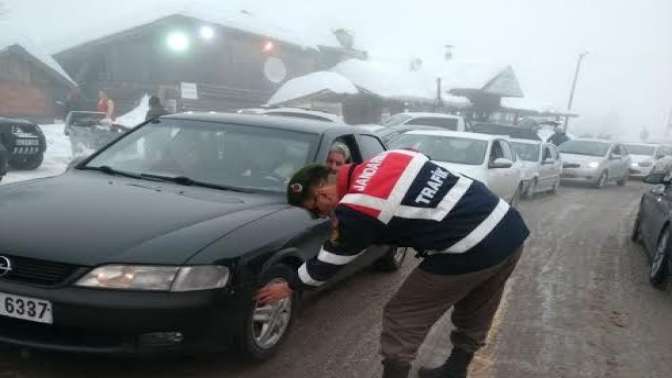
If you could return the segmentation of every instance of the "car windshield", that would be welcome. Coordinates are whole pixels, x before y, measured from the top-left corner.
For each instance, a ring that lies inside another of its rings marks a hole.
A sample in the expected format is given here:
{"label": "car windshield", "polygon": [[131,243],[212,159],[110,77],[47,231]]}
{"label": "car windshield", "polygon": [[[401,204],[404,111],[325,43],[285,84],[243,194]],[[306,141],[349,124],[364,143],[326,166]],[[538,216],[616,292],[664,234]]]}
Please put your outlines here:
{"label": "car windshield", "polygon": [[511,142],[511,144],[518,157],[524,161],[535,162],[539,161],[540,154],[540,150],[541,144],[533,144],[517,142]]}
{"label": "car windshield", "polygon": [[579,155],[596,156],[605,156],[610,146],[609,143],[600,142],[596,141],[576,140],[570,140],[560,145],[559,149],[561,153],[575,154]]}
{"label": "car windshield", "polygon": [[86,168],[110,167],[115,170],[137,175],[143,174],[170,177],[185,177],[196,181],[233,188],[282,192],[292,174],[311,160],[314,155],[318,139],[318,135],[278,129],[207,122],[172,120],[168,119],[158,122],[150,123],[131,133],[100,153],[87,164]]}
{"label": "car windshield", "polygon": [[636,155],[640,155],[653,156],[655,151],[655,146],[648,145],[634,144],[629,144],[625,145],[630,154]]}
{"label": "car windshield", "polygon": [[474,165],[479,165],[483,163],[488,145],[487,141],[468,138],[430,135],[405,134],[392,142],[391,148],[402,149],[411,149],[422,152],[431,158],[432,160],[459,164]]}

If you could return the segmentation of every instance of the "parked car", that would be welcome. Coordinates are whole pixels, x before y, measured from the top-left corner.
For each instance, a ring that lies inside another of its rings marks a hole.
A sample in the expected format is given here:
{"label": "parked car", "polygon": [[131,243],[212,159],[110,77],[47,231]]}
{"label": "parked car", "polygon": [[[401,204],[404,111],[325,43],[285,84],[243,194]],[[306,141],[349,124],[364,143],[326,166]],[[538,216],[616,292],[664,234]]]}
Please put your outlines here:
{"label": "parked car", "polygon": [[130,129],[120,125],[110,123],[106,123],[106,114],[101,112],[81,111],[72,111],[68,113],[65,122],[64,132],[70,139],[73,157],[88,155],[101,148],[129,130]]}
{"label": "parked car", "polygon": [[271,115],[306,119],[311,120],[342,123],[343,121],[341,117],[337,115],[321,111],[304,109],[300,108],[283,107],[281,108],[250,108],[237,110],[239,114],[250,114]]}
{"label": "parked car", "polygon": [[[33,170],[38,168],[42,163],[47,146],[45,137],[40,127],[36,124],[26,120],[0,117],[0,145],[4,146],[5,153],[6,165],[10,168],[21,170]],[[0,167],[0,177],[2,169],[4,168]],[[0,164],[3,159],[0,156]]]}
{"label": "parked car", "polygon": [[672,193],[671,176],[667,173],[650,175],[644,178],[645,182],[657,185],[642,195],[637,216],[633,227],[632,240],[642,244],[650,260],[649,275],[650,284],[660,288],[672,271],[672,242],[670,225],[672,225]]}
{"label": "parked car", "polygon": [[608,181],[615,181],[618,185],[623,186],[627,183],[631,163],[631,159],[626,148],[621,144],[606,140],[592,139],[573,139],[562,144],[559,149],[563,163],[562,179],[586,182],[592,183],[596,188],[602,188]]}
{"label": "parked car", "polygon": [[537,193],[547,191],[556,192],[560,184],[560,177],[562,173],[562,164],[557,147],[552,144],[526,139],[511,139],[510,141],[513,148],[522,164],[522,171],[524,190],[524,196],[528,198],[532,197]]}
{"label": "parked car", "polygon": [[450,114],[418,112],[405,112],[395,114],[383,122],[383,125],[388,127],[411,126],[419,125],[439,127],[446,130],[455,131],[469,131],[469,126],[463,117]]}
{"label": "parked car", "polygon": [[661,145],[653,144],[634,143],[625,145],[631,157],[631,165],[629,171],[631,177],[639,177],[639,178],[647,176],[652,170],[657,160],[671,154],[670,149]]}
{"label": "parked car", "polygon": [[[108,146],[71,166],[62,176],[1,186],[0,257],[0,342],[31,347],[73,352],[130,353],[175,350],[219,350],[234,346],[257,360],[269,357],[283,341],[294,320],[300,293],[273,305],[262,305],[254,300],[257,289],[270,282],[282,282],[307,259],[317,255],[331,228],[329,219],[313,219],[306,210],[287,205],[285,187],[293,171],[310,162],[324,162],[332,142],[347,143],[356,163],[386,150],[378,137],[340,124],[254,115],[187,113],[166,116],[140,125]],[[384,270],[397,270],[406,256],[406,249],[375,245],[339,274],[340,279],[371,263]]]}
{"label": "parked car", "polygon": [[459,173],[482,182],[488,186],[493,192],[513,205],[516,205],[523,190],[521,170],[521,165],[506,137],[464,132],[421,130],[419,131],[410,131],[402,135],[392,143],[391,148],[404,148],[416,150],[425,154],[450,171]]}

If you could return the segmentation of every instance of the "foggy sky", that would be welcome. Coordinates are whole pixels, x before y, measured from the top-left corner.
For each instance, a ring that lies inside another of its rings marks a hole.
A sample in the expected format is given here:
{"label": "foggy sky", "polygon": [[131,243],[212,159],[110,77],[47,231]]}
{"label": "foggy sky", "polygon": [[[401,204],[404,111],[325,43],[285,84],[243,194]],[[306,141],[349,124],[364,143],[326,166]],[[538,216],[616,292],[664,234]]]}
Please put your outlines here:
{"label": "foggy sky", "polygon": [[[654,134],[660,133],[672,105],[672,0],[473,0],[469,1],[439,0],[392,1],[388,0],[340,0],[336,1],[304,0],[251,0],[247,1],[201,0],[202,6],[231,8],[237,6],[273,18],[279,25],[305,32],[345,26],[355,33],[358,47],[368,50],[375,58],[405,62],[416,56],[428,60],[442,58],[445,43],[455,45],[454,55],[461,59],[487,60],[510,64],[514,67],[526,97],[540,101],[551,102],[559,108],[566,107],[577,56],[581,51],[590,51],[583,64],[572,109],[582,115],[571,123],[570,131],[599,131],[609,127],[619,129],[627,137],[636,137],[644,125]],[[121,9],[126,13],[140,2],[159,6],[167,1],[177,2],[181,0],[122,0],[110,1],[68,0],[3,0],[10,13],[5,18],[45,44],[55,43],[77,30],[78,17],[85,16],[103,23],[107,15]],[[55,3],[66,4],[54,10]]]}

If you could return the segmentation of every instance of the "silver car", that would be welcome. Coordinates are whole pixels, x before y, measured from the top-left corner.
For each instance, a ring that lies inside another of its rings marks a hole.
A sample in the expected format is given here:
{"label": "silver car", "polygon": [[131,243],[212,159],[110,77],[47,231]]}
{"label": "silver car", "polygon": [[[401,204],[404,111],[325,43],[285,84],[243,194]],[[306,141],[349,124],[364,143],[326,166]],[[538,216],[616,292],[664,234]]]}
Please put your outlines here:
{"label": "silver car", "polygon": [[562,179],[580,181],[592,183],[596,188],[602,188],[608,181],[614,181],[621,186],[625,185],[628,179],[631,160],[627,150],[622,144],[609,141],[593,139],[574,139],[559,145],[563,166]]}
{"label": "silver car", "polygon": [[560,185],[560,178],[562,171],[562,163],[556,146],[549,143],[543,143],[537,140],[519,139],[511,139],[510,141],[513,148],[522,164],[524,195],[527,199],[533,197],[536,193],[548,191],[555,193]]}

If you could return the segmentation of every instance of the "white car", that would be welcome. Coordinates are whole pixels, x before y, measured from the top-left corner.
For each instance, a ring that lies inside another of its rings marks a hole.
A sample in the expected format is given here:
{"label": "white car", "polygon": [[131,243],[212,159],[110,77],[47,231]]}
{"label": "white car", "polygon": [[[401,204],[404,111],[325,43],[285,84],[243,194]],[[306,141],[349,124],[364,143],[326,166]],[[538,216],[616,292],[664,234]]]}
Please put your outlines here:
{"label": "white car", "polygon": [[522,164],[522,175],[524,187],[524,197],[531,198],[537,193],[547,191],[556,192],[560,184],[560,177],[562,173],[562,163],[556,146],[536,140],[520,139],[511,139],[510,141],[513,148]]}
{"label": "white car", "polygon": [[507,137],[464,132],[455,132],[439,130],[415,130],[403,134],[393,141],[391,148],[403,148],[416,150],[425,154],[442,166],[453,172],[457,172],[482,182],[497,195],[515,205],[522,193],[521,166],[509,142]]}
{"label": "white car", "polygon": [[670,154],[667,148],[661,145],[653,144],[631,143],[633,144],[624,144],[630,155],[631,159],[630,172],[629,171],[631,177],[644,177],[649,174],[658,160],[665,156]]}
{"label": "white car", "polygon": [[452,131],[466,131],[468,127],[467,123],[463,117],[451,114],[420,112],[404,112],[395,114],[383,122],[384,127],[385,126],[391,127],[420,125],[425,126],[433,126]]}
{"label": "white car", "polygon": [[626,148],[621,144],[606,140],[592,139],[573,139],[560,145],[559,149],[563,163],[562,179],[580,181],[592,183],[596,188],[602,188],[608,181],[616,181],[618,185],[623,186],[627,183],[631,161]]}

